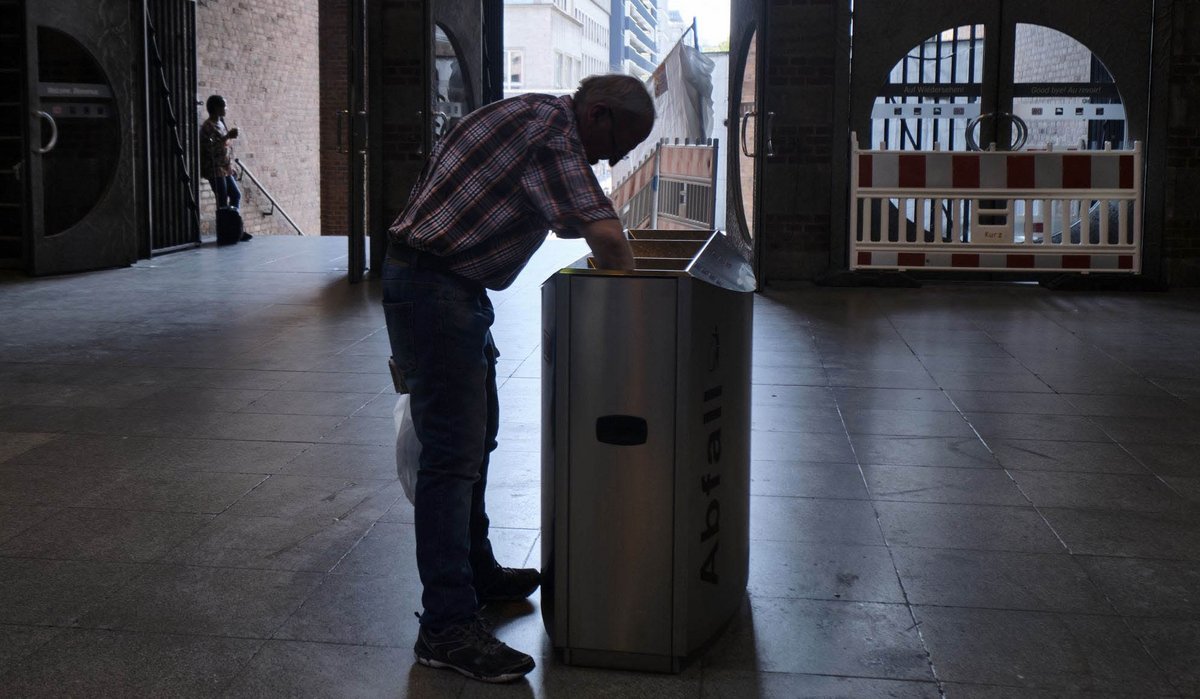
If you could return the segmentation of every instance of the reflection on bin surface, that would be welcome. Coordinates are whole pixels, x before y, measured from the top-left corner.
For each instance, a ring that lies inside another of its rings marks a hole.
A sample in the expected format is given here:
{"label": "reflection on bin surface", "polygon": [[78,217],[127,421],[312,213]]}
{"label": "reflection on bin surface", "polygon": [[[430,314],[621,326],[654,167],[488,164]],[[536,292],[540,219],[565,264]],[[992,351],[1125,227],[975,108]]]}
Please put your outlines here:
{"label": "reflection on bin surface", "polygon": [[716,636],[743,602],[748,570],[750,411],[750,359],[754,279],[750,267],[721,232],[630,231],[638,268],[631,272],[596,271],[585,258],[552,276],[543,286],[542,611],[553,644],[567,664],[677,672],[685,657]]}

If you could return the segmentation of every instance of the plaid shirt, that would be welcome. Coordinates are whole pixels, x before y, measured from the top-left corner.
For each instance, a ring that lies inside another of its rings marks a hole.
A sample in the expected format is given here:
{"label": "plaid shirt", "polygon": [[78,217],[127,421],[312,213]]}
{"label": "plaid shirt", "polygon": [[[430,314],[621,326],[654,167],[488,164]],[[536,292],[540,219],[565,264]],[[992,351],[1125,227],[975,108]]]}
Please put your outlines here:
{"label": "plaid shirt", "polygon": [[450,271],[496,290],[509,286],[552,229],[563,237],[579,237],[582,224],[618,217],[590,168],[577,127],[571,98],[529,94],[492,103],[466,116],[434,149],[404,211],[388,231],[392,239],[411,248],[445,258]]}

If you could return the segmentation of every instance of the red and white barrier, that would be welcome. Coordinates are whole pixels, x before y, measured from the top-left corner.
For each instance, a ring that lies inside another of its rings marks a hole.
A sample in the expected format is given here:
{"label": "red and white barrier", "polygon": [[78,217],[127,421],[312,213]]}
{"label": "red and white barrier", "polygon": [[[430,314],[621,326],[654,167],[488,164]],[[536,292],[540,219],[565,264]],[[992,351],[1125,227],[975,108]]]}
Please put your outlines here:
{"label": "red and white barrier", "polygon": [[861,151],[855,137],[851,171],[850,268],[1015,271],[1105,272],[1136,273],[1141,272],[1142,150],[1140,142],[1130,151],[945,152],[941,151]]}

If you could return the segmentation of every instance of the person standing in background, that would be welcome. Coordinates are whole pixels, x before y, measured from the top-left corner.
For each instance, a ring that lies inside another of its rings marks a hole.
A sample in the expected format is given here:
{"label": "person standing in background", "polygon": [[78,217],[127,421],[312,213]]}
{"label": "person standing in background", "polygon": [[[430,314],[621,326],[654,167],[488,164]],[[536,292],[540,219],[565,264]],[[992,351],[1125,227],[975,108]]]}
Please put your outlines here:
{"label": "person standing in background", "polygon": [[[230,141],[238,138],[238,128],[227,129],[224,119],[226,112],[226,101],[221,95],[211,95],[205,103],[209,118],[201,125],[200,136],[200,165],[201,175],[208,181],[215,196],[218,209],[230,208],[240,211],[241,193],[233,172],[233,150]],[[248,240],[253,236],[244,232],[241,237],[242,242]]]}

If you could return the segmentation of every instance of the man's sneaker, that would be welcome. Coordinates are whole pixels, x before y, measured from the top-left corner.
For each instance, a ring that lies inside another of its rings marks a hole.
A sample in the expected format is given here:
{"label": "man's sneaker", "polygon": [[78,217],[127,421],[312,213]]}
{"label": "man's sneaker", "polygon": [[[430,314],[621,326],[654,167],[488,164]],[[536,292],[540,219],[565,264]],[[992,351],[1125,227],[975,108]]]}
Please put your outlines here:
{"label": "man's sneaker", "polygon": [[535,569],[518,569],[498,567],[476,586],[476,592],[479,603],[484,604],[489,602],[518,601],[527,598],[539,587],[541,580],[540,572]]}
{"label": "man's sneaker", "polygon": [[535,662],[529,655],[513,649],[494,637],[486,623],[478,617],[466,623],[449,627],[441,631],[431,631],[422,625],[414,649],[415,658],[420,664],[436,668],[452,669],[468,677],[486,682],[501,683],[519,679],[535,668]]}

